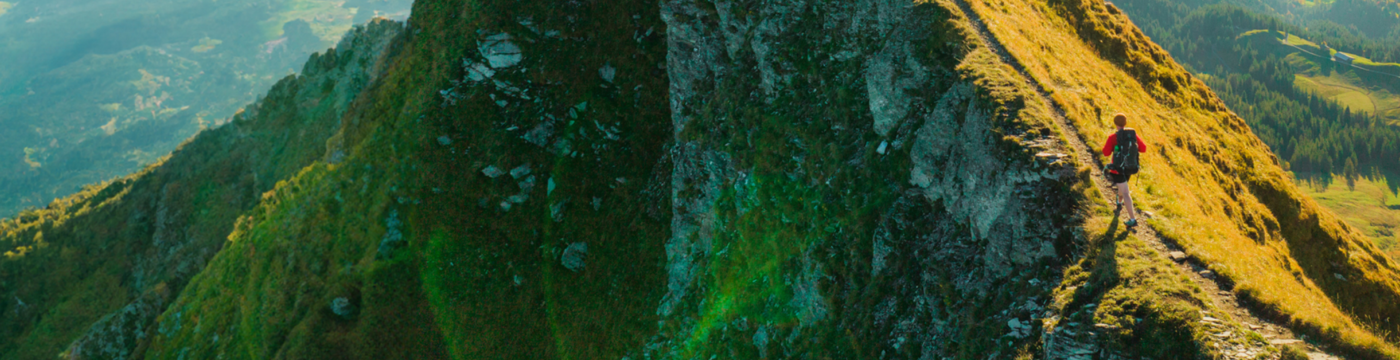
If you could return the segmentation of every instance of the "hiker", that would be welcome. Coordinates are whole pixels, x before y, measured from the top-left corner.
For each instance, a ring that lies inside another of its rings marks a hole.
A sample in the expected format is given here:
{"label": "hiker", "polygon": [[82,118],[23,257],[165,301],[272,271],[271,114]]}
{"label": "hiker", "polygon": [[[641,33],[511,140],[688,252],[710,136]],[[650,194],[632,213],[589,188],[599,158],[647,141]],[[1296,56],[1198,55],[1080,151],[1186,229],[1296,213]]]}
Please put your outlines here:
{"label": "hiker", "polygon": [[1128,118],[1125,114],[1119,113],[1114,116],[1114,123],[1117,128],[1117,132],[1109,137],[1102,150],[1104,156],[1111,156],[1111,161],[1105,168],[1105,174],[1117,190],[1118,196],[1117,206],[1121,207],[1125,205],[1129,218],[1124,224],[1130,228],[1137,225],[1137,214],[1130,193],[1128,181],[1139,169],[1139,153],[1147,151],[1145,144],[1137,134],[1134,129],[1126,127]]}

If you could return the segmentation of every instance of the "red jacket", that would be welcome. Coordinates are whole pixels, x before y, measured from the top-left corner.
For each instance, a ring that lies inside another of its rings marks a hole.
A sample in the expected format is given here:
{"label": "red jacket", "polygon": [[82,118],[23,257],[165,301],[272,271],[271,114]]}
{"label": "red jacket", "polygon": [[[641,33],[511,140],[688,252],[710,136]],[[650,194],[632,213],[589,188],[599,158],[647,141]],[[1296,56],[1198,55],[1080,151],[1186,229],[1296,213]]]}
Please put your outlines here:
{"label": "red jacket", "polygon": [[[1114,146],[1117,145],[1117,139],[1116,137],[1117,133],[1115,132],[1114,134],[1109,136],[1102,150],[1104,156],[1112,156]],[[1135,135],[1137,138],[1138,150],[1139,154],[1146,151],[1145,141],[1144,143],[1139,134],[1137,136],[1135,131]]]}

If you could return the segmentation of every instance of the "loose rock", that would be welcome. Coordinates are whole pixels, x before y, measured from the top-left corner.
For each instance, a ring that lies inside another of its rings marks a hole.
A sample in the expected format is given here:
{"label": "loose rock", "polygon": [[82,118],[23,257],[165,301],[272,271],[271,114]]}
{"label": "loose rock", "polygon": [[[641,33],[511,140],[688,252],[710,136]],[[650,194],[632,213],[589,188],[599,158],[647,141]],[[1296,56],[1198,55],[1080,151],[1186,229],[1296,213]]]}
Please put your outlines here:
{"label": "loose rock", "polygon": [[486,176],[493,179],[497,178],[505,174],[502,170],[494,166],[488,166],[481,171]]}
{"label": "loose rock", "polygon": [[605,82],[611,83],[614,81],[616,74],[617,70],[608,63],[603,66],[599,71],[600,77],[602,77]]}
{"label": "loose rock", "polygon": [[585,266],[585,262],[587,254],[587,244],[582,242],[577,242],[569,245],[565,250],[561,258],[561,264],[568,269],[575,272],[581,271]]}
{"label": "loose rock", "polygon": [[530,163],[525,164],[515,168],[510,171],[510,175],[515,179],[520,179],[530,174],[531,172]]}
{"label": "loose rock", "polygon": [[530,143],[543,148],[547,147],[549,139],[553,132],[553,127],[552,122],[545,122],[540,124],[525,134],[520,137]]}
{"label": "loose rock", "polygon": [[347,297],[336,297],[331,303],[331,309],[334,314],[343,318],[348,318],[352,317],[356,309]]}
{"label": "loose rock", "polygon": [[481,55],[486,58],[491,68],[499,69],[514,66],[518,64],[524,59],[520,47],[511,41],[512,37],[507,33],[501,33],[487,37],[484,41],[478,43]]}

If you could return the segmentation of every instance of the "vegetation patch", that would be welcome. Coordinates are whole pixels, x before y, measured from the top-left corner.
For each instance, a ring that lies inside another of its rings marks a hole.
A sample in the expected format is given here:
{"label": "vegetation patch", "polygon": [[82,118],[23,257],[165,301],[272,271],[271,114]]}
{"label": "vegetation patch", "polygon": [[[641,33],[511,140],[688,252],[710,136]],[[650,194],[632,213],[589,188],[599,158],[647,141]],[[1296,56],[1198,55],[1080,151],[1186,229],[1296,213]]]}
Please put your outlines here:
{"label": "vegetation patch", "polygon": [[1375,175],[1351,179],[1338,175],[1333,175],[1325,182],[1315,176],[1302,176],[1298,178],[1299,186],[1306,194],[1316,200],[1323,206],[1335,212],[1350,225],[1375,240],[1380,249],[1392,259],[1400,259],[1400,198],[1384,176]]}

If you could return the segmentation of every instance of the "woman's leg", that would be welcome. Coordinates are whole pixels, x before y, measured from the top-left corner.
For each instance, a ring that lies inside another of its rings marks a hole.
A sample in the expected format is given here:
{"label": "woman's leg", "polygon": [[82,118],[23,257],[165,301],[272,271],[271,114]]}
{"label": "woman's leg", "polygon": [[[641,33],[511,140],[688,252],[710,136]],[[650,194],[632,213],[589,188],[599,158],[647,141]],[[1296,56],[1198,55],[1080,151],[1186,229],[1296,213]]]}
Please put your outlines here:
{"label": "woman's leg", "polygon": [[1133,201],[1130,195],[1129,186],[1130,185],[1126,182],[1116,184],[1120,200],[1121,200],[1126,208],[1129,219],[1136,219],[1137,217]]}

